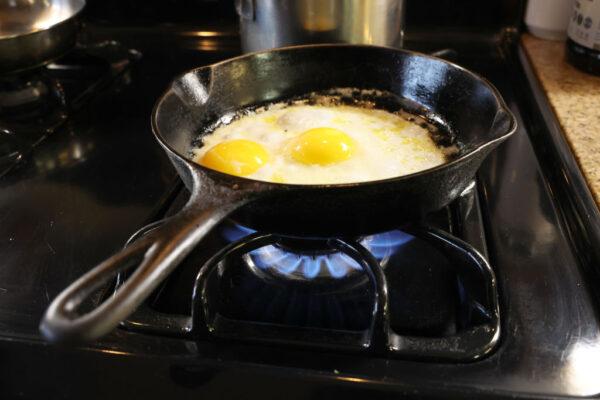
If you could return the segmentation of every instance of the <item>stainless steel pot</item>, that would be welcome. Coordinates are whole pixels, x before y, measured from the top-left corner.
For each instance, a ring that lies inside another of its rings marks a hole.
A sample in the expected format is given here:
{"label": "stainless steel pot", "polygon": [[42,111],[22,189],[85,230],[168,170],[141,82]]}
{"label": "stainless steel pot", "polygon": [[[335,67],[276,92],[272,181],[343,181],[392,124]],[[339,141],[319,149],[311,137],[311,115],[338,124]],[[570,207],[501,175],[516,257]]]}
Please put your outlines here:
{"label": "stainless steel pot", "polygon": [[75,43],[78,27],[76,16],[81,12],[85,4],[85,0],[0,0],[0,73],[14,72],[38,66],[62,55],[71,49]]}
{"label": "stainless steel pot", "polygon": [[404,18],[405,0],[236,0],[236,7],[240,20],[240,31],[243,51],[249,52],[297,44],[316,43],[343,43],[368,44],[397,47],[402,47]]}

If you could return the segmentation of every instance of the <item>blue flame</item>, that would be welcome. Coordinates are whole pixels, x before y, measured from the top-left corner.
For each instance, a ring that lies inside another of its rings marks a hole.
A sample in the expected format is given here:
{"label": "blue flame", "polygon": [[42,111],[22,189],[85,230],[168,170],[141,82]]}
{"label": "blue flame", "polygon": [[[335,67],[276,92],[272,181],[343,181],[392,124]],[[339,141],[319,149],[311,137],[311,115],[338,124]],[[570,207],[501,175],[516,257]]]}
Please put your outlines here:
{"label": "blue flame", "polygon": [[398,230],[393,230],[365,237],[359,242],[372,253],[374,257],[380,261],[388,258],[393,254],[401,247],[415,238],[413,236]]}
{"label": "blue flame", "polygon": [[[263,270],[273,268],[279,273],[285,275],[294,275],[306,279],[313,279],[317,277],[329,277],[340,279],[355,271],[362,269],[361,265],[351,257],[344,253],[336,251],[332,251],[324,254],[313,254],[297,253],[287,250],[275,245],[267,245],[251,251],[249,255],[256,266]],[[378,261],[384,262],[402,246],[414,239],[411,235],[398,230],[393,230],[361,238],[360,242]],[[228,224],[222,228],[222,235],[230,242],[236,241],[256,231],[240,225]]]}
{"label": "blue flame", "polygon": [[241,225],[237,224],[233,225],[234,224],[227,224],[222,227],[222,234],[225,239],[231,243],[251,234],[256,232],[256,231]]}

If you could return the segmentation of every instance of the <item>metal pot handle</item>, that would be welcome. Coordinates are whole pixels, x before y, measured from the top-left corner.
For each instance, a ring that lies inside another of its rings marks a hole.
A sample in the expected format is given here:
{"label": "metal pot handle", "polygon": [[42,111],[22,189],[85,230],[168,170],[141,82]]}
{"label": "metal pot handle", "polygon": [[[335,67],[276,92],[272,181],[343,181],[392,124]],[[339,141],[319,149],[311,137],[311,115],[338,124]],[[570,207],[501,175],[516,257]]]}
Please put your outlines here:
{"label": "metal pot handle", "polygon": [[[165,221],[163,225],[101,263],[74,282],[55,298],[48,308],[40,324],[40,331],[47,340],[55,342],[73,342],[94,340],[110,332],[123,320],[133,312],[189,253],[195,246],[213,227],[230,213],[249,200],[244,196],[225,196],[219,199],[221,203],[203,204],[198,193],[194,193],[182,211]],[[90,311],[80,315],[76,313],[83,301],[121,271],[125,270],[140,259],[140,264],[125,283],[109,298]]]}

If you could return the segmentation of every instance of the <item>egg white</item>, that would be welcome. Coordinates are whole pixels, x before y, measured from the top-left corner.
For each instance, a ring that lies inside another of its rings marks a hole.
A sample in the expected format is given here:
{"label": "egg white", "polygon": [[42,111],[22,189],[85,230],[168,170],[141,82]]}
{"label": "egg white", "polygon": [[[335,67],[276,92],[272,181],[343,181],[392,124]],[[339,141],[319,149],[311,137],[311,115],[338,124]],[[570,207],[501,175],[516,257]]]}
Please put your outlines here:
{"label": "egg white", "polygon": [[[202,145],[192,150],[194,160],[198,163],[209,149],[221,142],[238,139],[250,140],[261,144],[270,154],[270,160],[254,173],[246,177],[253,179],[283,183],[306,184],[336,184],[377,180],[401,176],[435,167],[447,161],[446,152],[433,141],[428,130],[395,114],[383,110],[341,105],[335,106],[298,104],[291,105],[277,104],[265,109],[257,110],[219,127],[202,138]],[[307,165],[292,159],[290,145],[294,139],[307,130],[321,127],[334,128],[344,132],[355,141],[353,156],[342,162],[326,165]]]}

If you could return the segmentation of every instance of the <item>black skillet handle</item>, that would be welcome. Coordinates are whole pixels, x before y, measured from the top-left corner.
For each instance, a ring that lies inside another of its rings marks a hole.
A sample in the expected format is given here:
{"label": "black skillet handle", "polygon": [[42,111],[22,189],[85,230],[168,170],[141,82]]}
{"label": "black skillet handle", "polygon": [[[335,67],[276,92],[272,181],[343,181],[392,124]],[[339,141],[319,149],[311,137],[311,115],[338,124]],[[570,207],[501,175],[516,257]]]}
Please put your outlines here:
{"label": "black skillet handle", "polygon": [[[212,228],[230,213],[248,201],[247,195],[229,194],[210,204],[203,202],[198,193],[193,194],[183,210],[165,221],[163,225],[106,260],[74,282],[55,298],[46,311],[40,325],[41,332],[46,339],[54,342],[94,340],[110,332],[136,309]],[[136,263],[140,264],[126,282],[109,298],[92,310],[80,315],[76,312],[84,300],[123,270],[129,268]]]}

